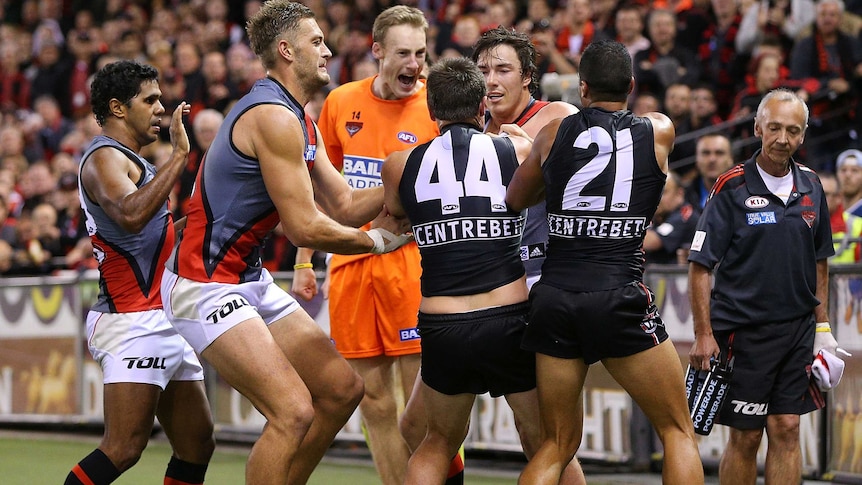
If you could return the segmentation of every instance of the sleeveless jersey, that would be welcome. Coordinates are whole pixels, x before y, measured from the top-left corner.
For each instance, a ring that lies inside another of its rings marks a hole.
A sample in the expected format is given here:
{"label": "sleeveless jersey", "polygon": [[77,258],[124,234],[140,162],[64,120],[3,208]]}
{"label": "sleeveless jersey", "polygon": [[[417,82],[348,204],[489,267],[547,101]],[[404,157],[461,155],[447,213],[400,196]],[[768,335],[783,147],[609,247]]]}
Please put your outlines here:
{"label": "sleeveless jersey", "polygon": [[[322,108],[319,123],[322,139],[329,157],[336,168],[343,171],[344,177],[350,186],[359,189],[381,185],[380,172],[384,159],[393,152],[407,149],[430,140],[440,133],[436,123],[431,119],[427,104],[427,94],[424,86],[410,97],[393,100],[381,99],[373,94],[372,85],[376,75],[365,79],[348,83],[333,90],[327,97]],[[333,255],[329,267],[334,268],[370,256],[369,254],[352,255]],[[417,250],[411,243],[405,250]]]}
{"label": "sleeveless jersey", "polygon": [[168,263],[168,267],[179,276],[201,282],[239,283],[258,280],[261,273],[260,249],[265,239],[279,222],[280,218],[263,182],[259,160],[245,156],[236,149],[232,142],[232,133],[236,123],[242,114],[256,106],[264,104],[277,104],[289,109],[300,119],[305,142],[304,158],[311,171],[316,152],[316,134],[314,125],[303,109],[284,87],[272,78],[265,78],[256,82],[248,94],[239,100],[227,115],[199,168],[194,190],[189,202],[186,227],[179,236],[179,242]]}
{"label": "sleeveless jersey", "polygon": [[[163,267],[174,244],[173,220],[166,201],[154,216],[139,233],[129,233],[107,215],[105,211],[86,194],[79,177],[79,197],[86,219],[86,227],[92,243],[94,256],[99,266],[100,276],[98,298],[92,309],[104,313],[117,313],[138,312],[162,308],[160,288]],[[92,154],[99,149],[112,148],[120,151],[142,169],[142,175],[136,186],[140,188],[152,180],[156,173],[155,167],[140,155],[110,137],[100,135],[95,137],[82,156],[79,168],[79,175],[84,165]]]}
{"label": "sleeveless jersey", "polygon": [[[524,232],[520,248],[520,255],[528,276],[540,275],[542,267],[546,256],[548,236],[548,229],[546,215],[546,205],[544,200],[537,204],[528,208]],[[515,121],[518,126],[522,127],[550,102],[532,99],[525,110]]]}
{"label": "sleeveless jersey", "polygon": [[512,141],[504,137],[492,137],[465,123],[445,126],[442,135],[415,148],[407,159],[399,188],[402,204],[411,222],[414,235],[420,251],[422,268],[421,287],[423,296],[454,296],[478,294],[489,291],[516,280],[525,274],[518,250],[523,229],[524,214],[510,211],[505,202],[506,189],[518,164]]}
{"label": "sleeveless jersey", "polygon": [[549,245],[547,259],[542,271],[542,281],[569,291],[599,291],[621,287],[634,281],[642,281],[644,263],[642,244],[647,225],[652,218],[659,202],[666,177],[656,162],[652,125],[647,118],[636,117],[629,111],[611,112],[596,108],[587,108],[562,120],[555,141],[543,166],[549,229]]}

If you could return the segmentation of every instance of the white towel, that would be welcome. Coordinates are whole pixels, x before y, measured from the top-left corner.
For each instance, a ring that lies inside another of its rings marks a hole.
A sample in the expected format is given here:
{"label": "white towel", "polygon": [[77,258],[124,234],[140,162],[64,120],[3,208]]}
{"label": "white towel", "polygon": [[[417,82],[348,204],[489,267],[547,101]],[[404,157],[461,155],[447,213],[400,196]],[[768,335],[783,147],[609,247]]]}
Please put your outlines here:
{"label": "white towel", "polygon": [[843,374],[845,364],[843,360],[825,349],[819,352],[812,365],[812,375],[820,390],[826,392],[838,385]]}

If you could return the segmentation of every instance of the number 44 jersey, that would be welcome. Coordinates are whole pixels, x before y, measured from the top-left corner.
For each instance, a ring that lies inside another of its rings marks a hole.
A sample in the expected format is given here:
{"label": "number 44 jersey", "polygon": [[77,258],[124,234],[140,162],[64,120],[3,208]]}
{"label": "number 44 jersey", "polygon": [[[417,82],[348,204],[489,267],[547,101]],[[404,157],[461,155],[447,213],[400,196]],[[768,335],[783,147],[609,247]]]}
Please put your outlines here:
{"label": "number 44 jersey", "polygon": [[468,124],[451,124],[444,127],[440,136],[415,148],[407,159],[399,188],[400,200],[412,224],[412,228],[421,256],[422,269],[421,284],[423,296],[457,296],[483,293],[517,280],[525,274],[519,251],[525,214],[511,211],[505,203],[506,189],[518,165],[514,148],[509,138],[489,136]]}
{"label": "number 44 jersey", "polygon": [[653,129],[649,119],[635,116],[629,111],[610,112],[599,108],[587,108],[562,120],[555,140],[543,165],[549,232],[548,254],[543,267],[542,282],[571,291],[598,291],[617,288],[642,279],[644,263],[642,245],[646,227],[652,219],[659,202],[666,177],[658,165],[655,154]]}

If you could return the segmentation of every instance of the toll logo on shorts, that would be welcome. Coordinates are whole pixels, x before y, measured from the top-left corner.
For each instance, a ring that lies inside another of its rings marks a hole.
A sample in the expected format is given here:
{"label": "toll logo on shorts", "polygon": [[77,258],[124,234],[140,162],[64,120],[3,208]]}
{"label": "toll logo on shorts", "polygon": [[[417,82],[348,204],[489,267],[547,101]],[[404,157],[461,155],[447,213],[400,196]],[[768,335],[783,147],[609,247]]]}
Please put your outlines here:
{"label": "toll logo on shorts", "polygon": [[415,327],[413,328],[403,329],[399,330],[400,339],[402,342],[407,341],[416,340],[420,339],[419,330]]}
{"label": "toll logo on shorts", "polygon": [[749,416],[764,416],[768,414],[768,403],[753,403],[737,400],[732,400],[731,403],[733,406],[733,413],[746,415]]}
{"label": "toll logo on shorts", "polygon": [[162,357],[128,357],[121,359],[127,363],[127,369],[131,369],[135,368],[140,369],[166,369],[166,358]]}
{"label": "toll logo on shorts", "polygon": [[250,305],[248,301],[243,297],[239,296],[225,303],[218,309],[209,314],[205,319],[216,325],[220,320],[225,318],[238,309]]}

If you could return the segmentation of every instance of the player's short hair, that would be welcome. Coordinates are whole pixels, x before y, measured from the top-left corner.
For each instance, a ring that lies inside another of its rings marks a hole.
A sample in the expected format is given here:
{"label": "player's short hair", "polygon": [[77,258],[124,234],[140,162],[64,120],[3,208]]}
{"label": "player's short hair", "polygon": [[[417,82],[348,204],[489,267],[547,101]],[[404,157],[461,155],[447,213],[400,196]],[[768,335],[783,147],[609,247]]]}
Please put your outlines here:
{"label": "player's short hair", "polygon": [[263,3],[258,12],[247,21],[246,28],[251,48],[260,59],[265,68],[269,69],[275,66],[276,56],[274,45],[277,41],[286,38],[291,42],[294,31],[302,20],[308,18],[315,18],[312,10],[303,4],[287,0],[270,0]]}
{"label": "player's short hair", "polygon": [[433,65],[430,69],[427,81],[427,94],[429,110],[432,116],[437,120],[452,121],[461,121],[472,120],[477,114],[486,93],[486,87],[484,77],[474,62],[466,57],[445,59]]}
{"label": "player's short hair", "polygon": [[131,106],[131,100],[141,92],[142,84],[146,82],[158,82],[158,71],[152,66],[129,60],[122,60],[105,65],[96,73],[91,84],[91,104],[92,110],[99,125],[103,126],[110,115],[110,99],[116,99],[126,106]]}
{"label": "player's short hair", "polygon": [[507,45],[513,48],[521,65],[521,73],[523,77],[529,76],[531,80],[529,87],[530,92],[535,92],[538,86],[538,69],[535,63],[536,57],[536,50],[530,38],[527,34],[508,29],[502,26],[498,26],[483,33],[475,45],[471,56],[474,62],[478,62],[479,57],[491,49],[500,45]]}
{"label": "player's short hair", "polygon": [[408,25],[413,27],[420,28],[427,32],[429,25],[427,20],[423,12],[417,8],[404,5],[397,5],[388,8],[379,14],[375,19],[372,30],[372,41],[381,44],[385,44],[386,35],[391,27],[402,25]]}
{"label": "player's short hair", "polygon": [[591,43],[583,53],[579,66],[580,80],[588,85],[590,94],[589,98],[593,101],[600,101],[625,102],[628,96],[633,74],[631,57],[624,45],[616,41],[608,40],[604,40]]}

